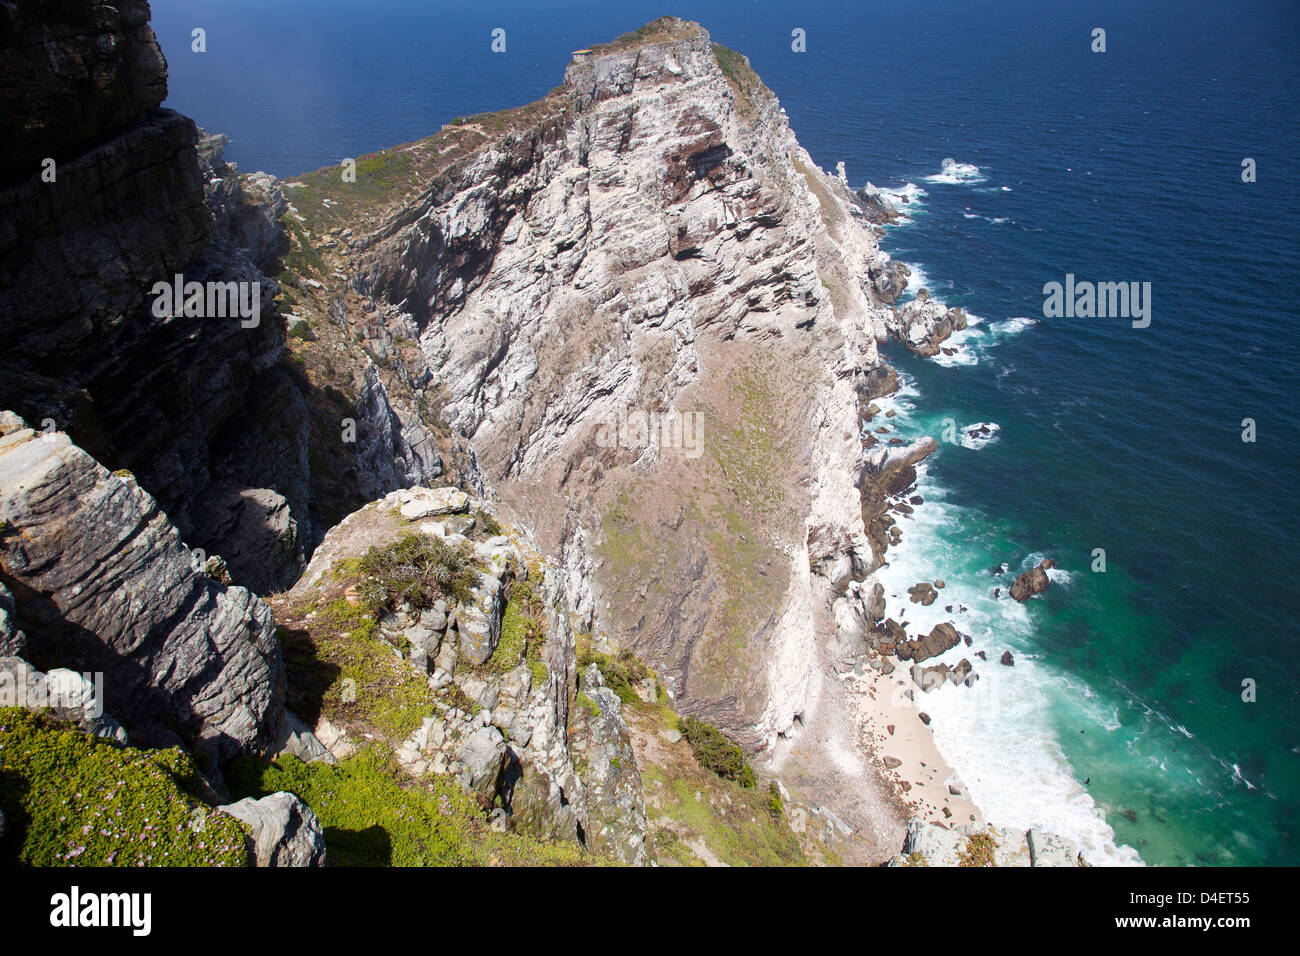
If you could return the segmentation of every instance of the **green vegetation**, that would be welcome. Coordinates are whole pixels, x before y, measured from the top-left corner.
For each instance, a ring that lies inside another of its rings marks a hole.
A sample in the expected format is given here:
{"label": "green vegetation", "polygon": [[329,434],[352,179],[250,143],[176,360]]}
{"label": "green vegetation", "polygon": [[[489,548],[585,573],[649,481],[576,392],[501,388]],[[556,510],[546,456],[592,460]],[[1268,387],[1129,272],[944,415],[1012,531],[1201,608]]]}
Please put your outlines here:
{"label": "green vegetation", "polygon": [[503,674],[513,669],[522,661],[527,662],[534,685],[546,681],[548,671],[540,656],[546,637],[544,624],[545,602],[536,592],[531,580],[512,582],[506,607],[503,613],[501,635],[497,645],[485,666],[492,673]]}
{"label": "green vegetation", "polygon": [[372,547],[361,560],[357,568],[365,580],[362,592],[363,603],[373,612],[405,602],[419,610],[430,608],[442,596],[456,603],[470,601],[472,589],[480,582],[480,564],[472,557],[472,549],[465,543],[454,546],[435,536],[409,533],[383,548]]}
{"label": "green vegetation", "polygon": [[328,866],[583,865],[586,861],[576,844],[553,844],[517,835],[491,832],[473,800],[453,778],[429,775],[417,783],[405,776],[390,755],[373,744],[335,765],[320,763],[307,764],[291,756],[269,763],[250,757],[235,758],[226,771],[227,780],[237,795],[258,797],[281,790],[295,793],[314,810],[324,827]]}
{"label": "green vegetation", "polygon": [[319,227],[334,221],[351,222],[358,213],[380,202],[400,197],[415,184],[418,177],[411,154],[400,146],[368,155],[356,160],[356,182],[344,182],[342,165],[323,168],[297,178],[302,185],[286,189],[286,195],[305,218]]}
{"label": "green vegetation", "polygon": [[596,45],[591,48],[592,53],[601,55],[657,41],[679,39],[690,35],[690,28],[670,16],[662,16],[642,26],[636,30],[625,33],[607,43]]}
{"label": "green vegetation", "polygon": [[739,112],[746,117],[753,117],[755,110],[755,100],[760,97],[771,95],[767,88],[750,66],[746,57],[739,53],[719,44],[713,43],[712,49],[719,68],[732,87]]}
{"label": "green vegetation", "polygon": [[612,656],[594,652],[588,648],[581,653],[578,660],[580,670],[585,670],[588,665],[594,663],[597,667],[606,685],[617,694],[623,702],[631,704],[639,703],[640,699],[635,690],[635,685],[654,677],[652,671],[629,651],[621,650]]}
{"label": "green vegetation", "polygon": [[653,829],[656,853],[660,862],[696,867],[715,860],[734,866],[805,866],[809,863],[797,838],[783,817],[772,817],[766,810],[765,795],[715,778],[712,786],[688,776],[672,776],[666,768],[650,765],[642,768],[642,777],[647,789],[647,808]]}
{"label": "green vegetation", "polygon": [[339,597],[320,608],[310,630],[279,628],[285,663],[290,707],[308,720],[321,713],[335,720],[376,732],[393,741],[403,740],[419,727],[424,717],[433,713],[435,696],[426,683],[391,647],[378,640],[376,620],[363,608]]}
{"label": "green vegetation", "polygon": [[768,787],[768,800],[767,807],[770,815],[775,819],[781,819],[784,815],[784,805],[779,786],[775,781],[770,781]]}
{"label": "green vegetation", "polygon": [[970,835],[959,855],[959,867],[991,867],[996,865],[994,858],[994,852],[998,845],[991,832],[984,831]]}
{"label": "green vegetation", "polygon": [[327,269],[319,253],[308,237],[304,227],[291,217],[286,216],[280,221],[287,226],[292,238],[291,248],[285,255],[285,273],[280,276],[282,282],[293,287],[298,288],[297,277],[305,275],[324,275]]}
{"label": "green vegetation", "polygon": [[[482,508],[478,508],[472,513],[475,523],[475,529],[479,531],[487,538],[495,537],[504,533],[504,528],[494,516]],[[425,401],[422,396],[421,402]]]}
{"label": "green vegetation", "polygon": [[0,846],[0,861],[37,866],[248,866],[245,831],[236,818],[217,812],[197,797],[207,789],[191,757],[178,749],[144,751],[98,738],[49,716],[12,708],[0,709],[0,803],[7,825]]}
{"label": "green vegetation", "polygon": [[741,748],[737,745],[718,728],[692,717],[687,716],[681,720],[681,732],[690,745],[700,765],[725,779],[734,781],[746,788],[753,788],[757,782],[753,769],[749,765]]}

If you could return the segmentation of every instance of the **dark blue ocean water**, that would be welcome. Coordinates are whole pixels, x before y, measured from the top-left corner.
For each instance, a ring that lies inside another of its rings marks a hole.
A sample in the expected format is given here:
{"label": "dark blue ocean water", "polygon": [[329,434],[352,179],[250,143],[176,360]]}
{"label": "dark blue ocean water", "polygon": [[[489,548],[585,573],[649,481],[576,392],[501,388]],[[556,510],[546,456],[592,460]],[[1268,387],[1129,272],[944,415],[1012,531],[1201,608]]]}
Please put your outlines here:
{"label": "dark blue ocean water", "polygon": [[[154,0],[154,24],[170,62],[170,105],[233,139],[228,155],[243,167],[290,175],[430,133],[455,116],[530,102],[560,82],[570,53],[669,12],[704,23],[717,41],[744,52],[780,98],[801,141],[825,169],[845,160],[850,183],[911,190],[911,222],[891,229],[883,243],[938,297],[980,318],[940,363],[889,351],[908,382],[899,404],[902,431],[940,435],[945,422],[998,424],[996,440],[979,448],[945,443],[922,478],[927,501],[888,573],[942,575],[972,610],[964,625],[988,651],[1015,650],[1017,667],[983,666],[999,704],[951,695],[932,707],[941,748],[994,819],[1051,825],[1095,848],[1099,857],[1162,864],[1295,863],[1300,855],[1300,524],[1291,494],[1300,470],[1300,338],[1297,326],[1300,116],[1300,10],[1295,3],[1107,2],[1076,10],[1035,2],[675,2],[490,3]],[[1141,330],[1120,319],[1044,319],[1042,285],[1070,274],[1087,280],[1151,282],[1152,324]],[[1032,555],[1052,555],[1064,570],[1046,596],[1023,607],[991,599],[988,567],[1005,561],[1018,571]],[[191,28],[206,28],[208,53],[190,52]],[[947,157],[972,167],[964,176],[938,176]],[[507,30],[507,53],[490,53],[492,28]],[[1107,30],[1107,53],[1090,52],[1092,28]],[[1241,182],[1242,158],[1257,161],[1258,182]],[[807,53],[790,51],[793,28],[807,30]],[[1242,442],[1242,419],[1255,419],[1258,441]],[[1105,549],[1106,573],[1091,571],[1095,548]],[[1255,702],[1241,699],[1246,679],[1256,682]]]}

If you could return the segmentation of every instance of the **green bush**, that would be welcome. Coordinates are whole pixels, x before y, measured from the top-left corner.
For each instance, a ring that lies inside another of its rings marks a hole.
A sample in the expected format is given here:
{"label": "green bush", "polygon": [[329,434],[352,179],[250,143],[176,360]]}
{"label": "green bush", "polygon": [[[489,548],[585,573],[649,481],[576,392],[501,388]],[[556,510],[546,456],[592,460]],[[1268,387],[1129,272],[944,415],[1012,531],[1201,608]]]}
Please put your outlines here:
{"label": "green bush", "polygon": [[487,537],[494,537],[504,533],[504,528],[496,518],[484,509],[480,508],[472,512],[475,523],[475,528],[480,531]]}
{"label": "green bush", "polygon": [[448,598],[458,603],[470,600],[472,589],[480,582],[480,567],[467,543],[452,545],[435,536],[411,533],[384,547],[372,547],[360,561],[357,569],[367,581],[362,592],[372,611],[393,607],[405,601],[418,610],[430,608],[440,598]]}
{"label": "green bush", "polygon": [[581,655],[579,661],[580,669],[585,669],[590,663],[595,663],[606,685],[611,689],[626,703],[640,701],[633,687],[653,675],[649,668],[632,654],[626,650],[622,650],[612,657],[602,654],[589,651]]}
{"label": "green bush", "polygon": [[744,787],[754,787],[757,782],[754,772],[749,765],[741,748],[717,728],[695,718],[687,716],[681,720],[681,732],[690,745],[697,760],[703,767],[726,779],[732,780]]}
{"label": "green bush", "polygon": [[249,864],[244,828],[235,818],[219,812],[196,797],[207,789],[192,759],[179,749],[141,750],[96,737],[45,715],[14,708],[0,709],[0,809],[5,814],[6,830],[0,845],[0,862],[44,866],[244,866]]}
{"label": "green bush", "polygon": [[995,866],[994,853],[998,845],[992,833],[985,831],[969,835],[963,849],[959,854],[959,867],[990,867]]}
{"label": "green bush", "polygon": [[770,781],[768,787],[768,802],[767,806],[769,813],[773,818],[778,820],[782,818],[784,811],[783,799],[776,781]]}

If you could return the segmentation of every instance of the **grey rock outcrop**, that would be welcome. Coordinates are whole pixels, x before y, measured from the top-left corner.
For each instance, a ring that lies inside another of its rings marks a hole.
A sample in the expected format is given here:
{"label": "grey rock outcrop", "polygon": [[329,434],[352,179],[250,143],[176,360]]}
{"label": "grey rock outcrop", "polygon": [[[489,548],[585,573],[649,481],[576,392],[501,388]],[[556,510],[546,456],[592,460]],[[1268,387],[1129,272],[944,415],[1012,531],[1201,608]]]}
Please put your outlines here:
{"label": "grey rock outcrop", "polygon": [[25,657],[37,666],[103,674],[104,708],[120,720],[138,746],[179,742],[221,760],[237,752],[265,750],[274,740],[283,708],[283,666],[269,608],[242,587],[223,587],[203,573],[173,525],[129,474],[111,474],[61,432],[38,436],[11,413],[4,413],[0,428],[0,572],[15,601],[14,620],[26,634]]}
{"label": "grey rock outcrop", "polygon": [[21,658],[14,656],[0,656],[0,707],[17,706],[32,710],[49,709],[54,716],[72,722],[93,735],[126,743],[128,738],[126,732],[114,718],[103,711],[102,688],[97,688],[91,676],[63,668],[53,670],[46,675]]}
{"label": "grey rock outcrop", "polygon": [[[479,513],[493,506],[453,488],[398,490],[348,516],[327,533],[289,598],[303,598],[342,563],[413,530],[467,548],[481,569],[480,585],[466,600],[441,599],[422,612],[404,606],[380,615],[375,637],[402,651],[404,663],[425,679],[436,696],[430,712],[407,740],[393,742],[398,762],[416,777],[430,772],[455,776],[484,808],[495,806],[493,826],[556,840],[576,840],[596,854],[634,863],[646,863],[646,820],[630,733],[619,713],[619,698],[599,685],[598,671],[583,679],[600,713],[592,714],[579,702],[576,650],[564,574],[541,556],[526,535],[513,532],[488,538],[475,531]],[[513,615],[513,645],[501,640],[507,613]],[[332,727],[326,737],[337,741],[346,727]],[[334,718],[342,725],[348,720],[345,709]]]}
{"label": "grey rock outcrop", "polygon": [[955,332],[966,328],[968,319],[962,308],[949,308],[937,300],[931,298],[927,290],[921,289],[913,299],[896,308],[888,323],[891,333],[910,350],[921,356],[932,356],[938,353],[942,343]]}
{"label": "grey rock outcrop", "polygon": [[587,834],[588,845],[598,851],[604,850],[619,860],[643,866],[649,858],[645,843],[646,813],[644,796],[629,729],[621,714],[622,703],[616,693],[604,685],[598,668],[592,663],[582,674],[581,688],[596,707],[584,715],[589,723],[588,732],[578,734],[577,755],[586,765],[587,804],[589,823]]}
{"label": "grey rock outcrop", "polygon": [[326,862],[326,849],[323,829],[314,812],[295,794],[278,792],[258,799],[246,798],[235,803],[221,806],[218,809],[238,819],[249,828],[248,840],[255,865],[259,867],[295,867],[324,866]]}
{"label": "grey rock outcrop", "polygon": [[1088,866],[1078,847],[1055,835],[1032,829],[1025,831],[968,824],[953,829],[913,818],[909,824],[901,853],[890,860],[888,865],[895,867],[919,866],[968,867],[990,866],[1003,867],[1052,866],[1063,867]]}

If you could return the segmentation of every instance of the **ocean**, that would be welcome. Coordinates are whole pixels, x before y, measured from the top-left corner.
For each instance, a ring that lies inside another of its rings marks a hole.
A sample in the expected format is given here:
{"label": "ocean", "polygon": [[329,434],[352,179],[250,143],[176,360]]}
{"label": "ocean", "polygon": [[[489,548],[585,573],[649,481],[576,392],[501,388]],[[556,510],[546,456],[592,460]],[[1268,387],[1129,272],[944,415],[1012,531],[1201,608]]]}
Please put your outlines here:
{"label": "ocean", "polygon": [[[284,177],[431,133],[456,116],[528,103],[560,83],[571,50],[610,39],[666,12],[702,22],[718,42],[742,51],[785,106],[797,136],[824,169],[844,160],[853,187],[869,181],[908,198],[908,220],[887,230],[885,249],[914,268],[913,285],[973,316],[971,327],[947,343],[956,353],[925,360],[885,346],[905,385],[893,401],[903,435],[951,436],[922,469],[919,507],[883,575],[891,613],[925,629],[961,604],[955,623],[975,641],[949,655],[986,654],[975,689],[948,688],[926,698],[940,748],[993,823],[1052,829],[1083,844],[1096,862],[1219,865],[1289,864],[1300,858],[1300,521],[1289,495],[1300,471],[1300,338],[1295,334],[1300,193],[1293,162],[1300,153],[1300,9],[1293,3],[1099,2],[1081,11],[1027,0],[830,2],[621,2],[493,3],[153,0],[154,24],[170,66],[170,106],[231,137],[228,159]],[[1149,327],[1121,318],[1044,317],[1044,286],[1072,275],[1079,281],[1151,283]],[[992,594],[1045,556],[1057,561],[1049,592],[1022,605]],[[948,586],[930,609],[907,603],[906,586],[941,576]],[[506,30],[506,53],[490,52],[495,27]],[[206,30],[206,53],[191,51],[193,28]],[[806,31],[806,53],[791,50],[793,29]],[[1106,52],[1092,52],[1094,28],[1105,29]],[[1242,181],[1244,159],[1254,159],[1255,182]],[[1244,420],[1254,420],[1254,442],[1243,441]]]}

